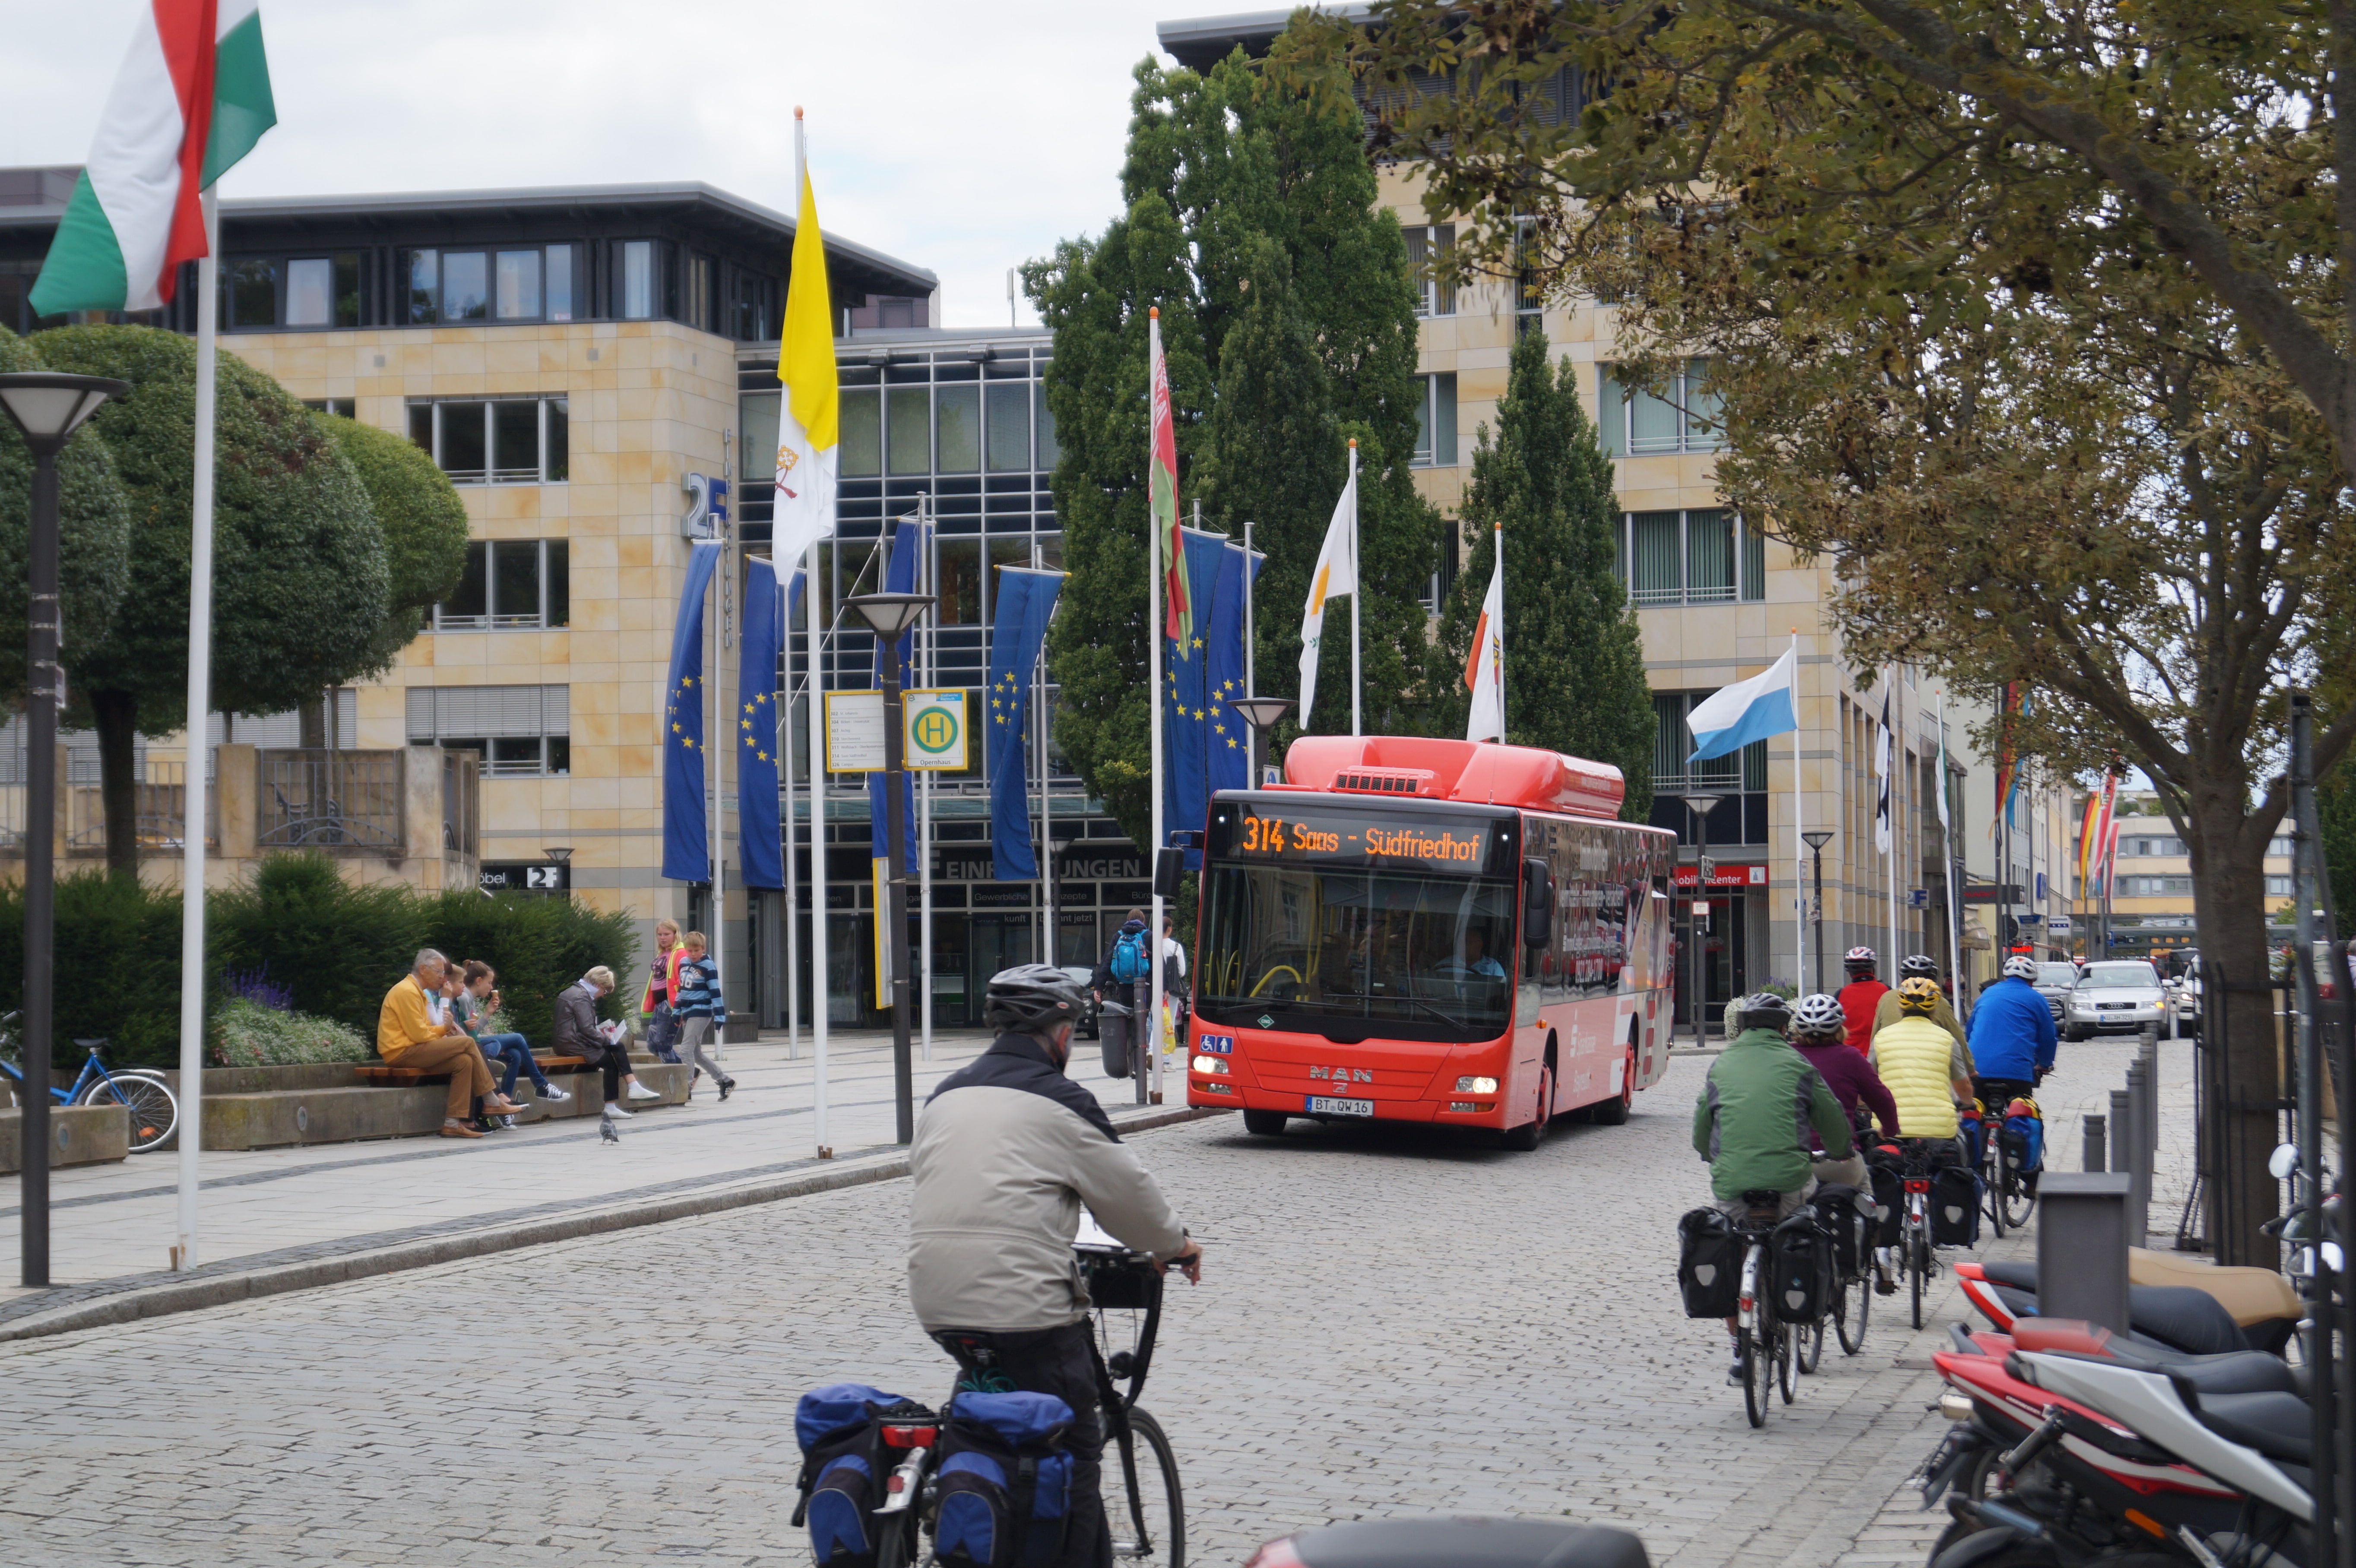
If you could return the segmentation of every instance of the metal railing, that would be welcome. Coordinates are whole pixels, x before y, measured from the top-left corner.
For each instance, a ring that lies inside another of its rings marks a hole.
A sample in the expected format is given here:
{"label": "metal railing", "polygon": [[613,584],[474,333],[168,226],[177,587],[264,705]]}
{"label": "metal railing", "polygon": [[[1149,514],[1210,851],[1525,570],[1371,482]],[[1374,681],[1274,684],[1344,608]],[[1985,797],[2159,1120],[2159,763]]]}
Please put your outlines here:
{"label": "metal railing", "polygon": [[[143,758],[140,778],[133,784],[135,843],[140,853],[170,853],[185,848],[187,809],[185,762]],[[107,830],[102,792],[99,785],[74,780],[65,789],[68,822],[67,852],[70,855],[102,855],[106,849]],[[219,792],[207,792],[206,843],[218,845]]]}
{"label": "metal railing", "polygon": [[259,848],[311,848],[330,852],[378,853],[397,856],[403,852],[403,753],[393,752],[358,752],[307,749],[258,752],[256,843]]}

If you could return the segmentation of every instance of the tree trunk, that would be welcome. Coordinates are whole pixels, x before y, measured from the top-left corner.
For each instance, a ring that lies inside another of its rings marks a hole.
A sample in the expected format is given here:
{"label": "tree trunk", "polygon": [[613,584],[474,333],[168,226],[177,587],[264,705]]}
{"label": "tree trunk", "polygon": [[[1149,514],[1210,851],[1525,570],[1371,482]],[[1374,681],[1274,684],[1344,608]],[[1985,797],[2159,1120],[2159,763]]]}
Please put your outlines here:
{"label": "tree trunk", "polygon": [[2209,801],[2194,803],[2190,827],[2198,933],[2204,970],[2201,1055],[2204,1071],[2203,1179],[2212,1256],[2219,1264],[2280,1267],[2280,1246],[2260,1228],[2278,1214],[2279,1186],[2265,1167],[2280,1136],[2279,1111],[2286,1093],[2268,968],[2263,869],[2264,844],[2273,827],[2245,814],[2241,802],[2222,790]]}
{"label": "tree trunk", "polygon": [[101,799],[104,823],[107,867],[111,876],[135,878],[137,874],[136,778],[135,774],[136,701],[131,693],[115,690],[99,690],[87,693],[94,713],[101,757]]}
{"label": "tree trunk", "polygon": [[323,694],[315,693],[302,700],[298,707],[299,745],[305,749],[323,749],[327,745],[325,699]]}

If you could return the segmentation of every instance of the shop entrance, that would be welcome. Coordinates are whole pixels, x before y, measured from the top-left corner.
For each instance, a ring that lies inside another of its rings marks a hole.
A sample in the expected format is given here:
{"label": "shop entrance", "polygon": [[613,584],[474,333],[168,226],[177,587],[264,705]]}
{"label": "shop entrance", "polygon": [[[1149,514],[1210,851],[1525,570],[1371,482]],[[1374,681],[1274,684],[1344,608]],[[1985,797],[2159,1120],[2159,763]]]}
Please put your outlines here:
{"label": "shop entrance", "polygon": [[[1708,928],[1700,934],[1706,960],[1703,969],[1707,1022],[1711,1029],[1721,1029],[1727,1003],[1749,991],[1750,976],[1746,955],[1747,897],[1732,890],[1710,896]],[[1692,912],[1696,901],[1688,888],[1680,890],[1676,901],[1674,1010],[1677,1029],[1689,1029],[1693,1002],[1693,980],[1690,964],[1694,940]]]}

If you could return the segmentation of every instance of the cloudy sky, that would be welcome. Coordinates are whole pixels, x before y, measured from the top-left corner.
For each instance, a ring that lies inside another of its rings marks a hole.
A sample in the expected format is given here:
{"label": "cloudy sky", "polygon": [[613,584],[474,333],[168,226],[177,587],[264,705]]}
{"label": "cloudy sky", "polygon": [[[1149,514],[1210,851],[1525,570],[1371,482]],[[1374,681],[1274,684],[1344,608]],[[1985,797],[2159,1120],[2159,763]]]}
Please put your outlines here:
{"label": "cloudy sky", "polygon": [[[821,218],[827,227],[939,273],[948,325],[1004,322],[1006,268],[1048,251],[1058,239],[1098,230],[1114,211],[1132,66],[1152,50],[1157,20],[1240,9],[1233,0],[868,0],[851,5],[775,0],[261,0],[280,124],[222,184],[230,197],[385,192],[513,186],[699,180],[790,211],[792,106],[806,106]],[[0,98],[0,165],[80,164],[143,0],[0,0],[0,36],[9,39],[10,91]]]}

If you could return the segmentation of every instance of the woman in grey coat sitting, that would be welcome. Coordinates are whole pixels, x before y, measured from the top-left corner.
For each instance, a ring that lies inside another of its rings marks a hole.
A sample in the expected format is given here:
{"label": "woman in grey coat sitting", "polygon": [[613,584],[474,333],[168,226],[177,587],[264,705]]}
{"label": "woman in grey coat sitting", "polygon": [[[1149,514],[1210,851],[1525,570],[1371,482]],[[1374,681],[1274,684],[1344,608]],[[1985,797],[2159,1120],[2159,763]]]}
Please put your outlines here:
{"label": "woman in grey coat sitting", "polygon": [[616,983],[612,969],[600,965],[589,969],[582,980],[560,992],[554,1006],[553,1050],[556,1054],[576,1056],[602,1072],[605,1117],[626,1118],[632,1115],[621,1104],[626,1084],[626,1097],[633,1101],[657,1100],[661,1096],[639,1084],[631,1070],[626,1045],[621,1040],[606,1039],[596,1019],[596,1002],[613,990]]}

